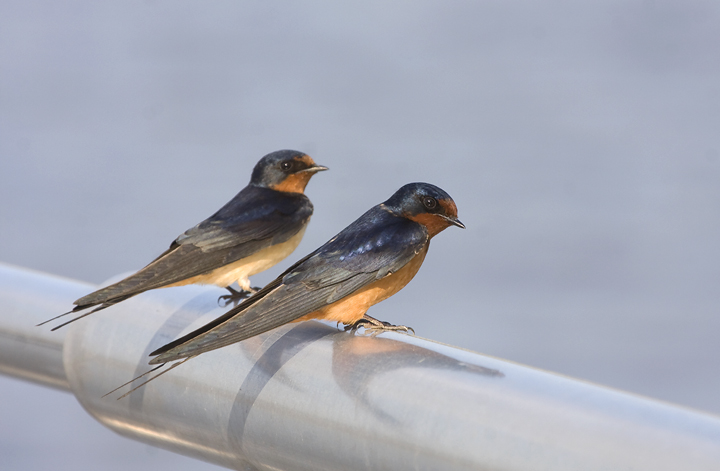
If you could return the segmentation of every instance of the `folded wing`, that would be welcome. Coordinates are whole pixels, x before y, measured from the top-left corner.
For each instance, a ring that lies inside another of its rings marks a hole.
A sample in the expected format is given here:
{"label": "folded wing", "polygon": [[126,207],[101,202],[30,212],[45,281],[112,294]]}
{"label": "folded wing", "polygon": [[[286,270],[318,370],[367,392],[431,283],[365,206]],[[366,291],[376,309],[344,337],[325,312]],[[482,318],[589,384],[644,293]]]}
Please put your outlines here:
{"label": "folded wing", "polygon": [[251,255],[264,248],[286,241],[299,232],[308,221],[313,211],[312,205],[305,195],[280,195],[276,192],[260,187],[248,186],[214,215],[178,237],[164,253],[138,272],[121,281],[77,300],[75,311],[105,303],[110,305],[145,291],[173,284],[213,270]]}

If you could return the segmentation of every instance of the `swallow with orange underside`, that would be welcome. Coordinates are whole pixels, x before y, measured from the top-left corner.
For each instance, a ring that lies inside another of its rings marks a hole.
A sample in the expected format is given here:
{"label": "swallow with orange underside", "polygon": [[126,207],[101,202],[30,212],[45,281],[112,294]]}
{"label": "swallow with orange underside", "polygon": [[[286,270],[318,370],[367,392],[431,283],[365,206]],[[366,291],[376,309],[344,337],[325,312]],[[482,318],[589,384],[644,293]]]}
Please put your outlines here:
{"label": "swallow with orange underside", "polygon": [[[166,251],[138,272],[116,283],[89,294],[75,301],[75,309],[42,323],[91,308],[95,309],[57,326],[54,330],[88,315],[111,306],[148,290],[192,284],[212,284],[229,289],[231,295],[220,297],[233,301],[244,298],[255,291],[250,285],[249,277],[275,265],[293,252],[300,242],[313,212],[313,205],[303,191],[314,174],[328,168],[316,164],[311,157],[301,152],[290,150],[282,150],[265,155],[254,167],[249,184],[212,216],[177,237]],[[236,281],[242,290],[238,291],[230,286]]]}
{"label": "swallow with orange underside", "polygon": [[366,314],[371,306],[393,295],[403,288],[417,273],[426,255],[431,238],[452,225],[464,228],[457,216],[457,208],[451,197],[441,189],[428,183],[412,183],[402,187],[386,201],[372,208],[325,244],[295,264],[276,279],[245,301],[210,323],[152,352],[150,364],[162,364],[177,360],[186,360],[203,353],[244,340],[287,323],[313,319],[320,319],[342,323],[349,329],[362,327],[372,332],[391,330],[409,330],[404,326],[396,326],[374,319]]}

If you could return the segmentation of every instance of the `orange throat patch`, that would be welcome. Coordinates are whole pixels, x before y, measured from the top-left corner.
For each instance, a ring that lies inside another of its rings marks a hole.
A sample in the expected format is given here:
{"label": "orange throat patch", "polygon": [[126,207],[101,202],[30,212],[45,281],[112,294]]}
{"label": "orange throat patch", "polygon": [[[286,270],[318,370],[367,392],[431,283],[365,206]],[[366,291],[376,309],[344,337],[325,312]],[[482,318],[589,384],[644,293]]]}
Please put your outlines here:
{"label": "orange throat patch", "polygon": [[428,229],[429,237],[433,237],[451,225],[448,221],[439,215],[427,213],[423,213],[407,218],[423,225]]}
{"label": "orange throat patch", "polygon": [[314,173],[312,172],[303,172],[301,173],[297,173],[290,175],[280,183],[269,188],[277,191],[295,193],[303,193],[309,181]]}
{"label": "orange throat patch", "polygon": [[[310,179],[317,172],[311,171],[304,171],[287,176],[287,178],[280,183],[269,188],[277,191],[293,193],[303,193]],[[294,158],[294,160],[302,162],[309,168],[315,165],[314,159],[307,155],[302,155],[304,156]]]}

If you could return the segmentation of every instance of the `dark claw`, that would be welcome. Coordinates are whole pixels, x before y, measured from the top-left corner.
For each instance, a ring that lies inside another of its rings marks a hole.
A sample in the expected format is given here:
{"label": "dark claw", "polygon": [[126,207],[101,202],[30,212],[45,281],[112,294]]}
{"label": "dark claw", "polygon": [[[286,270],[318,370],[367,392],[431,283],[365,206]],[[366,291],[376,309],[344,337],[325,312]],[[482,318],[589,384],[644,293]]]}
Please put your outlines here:
{"label": "dark claw", "polygon": [[415,332],[413,328],[401,325],[397,326],[385,321],[381,321],[373,319],[361,318],[353,323],[345,326],[343,330],[355,332],[361,327],[365,328],[366,333],[374,337],[383,332],[384,331],[388,331],[403,332],[407,333],[412,332],[415,336]]}
{"label": "dark claw", "polygon": [[227,307],[231,302],[235,306],[253,293],[248,291],[242,290],[236,290],[229,286],[225,288],[232,294],[219,296],[218,301],[218,305],[221,307]]}
{"label": "dark claw", "polygon": [[382,325],[380,326],[374,325],[369,327],[365,325],[365,330],[371,333],[373,337],[385,331],[402,332],[409,333],[411,330],[414,335],[415,333],[413,328],[402,325],[394,325],[384,321],[381,321]]}
{"label": "dark claw", "polygon": [[365,324],[372,324],[370,323],[372,322],[367,319],[361,318],[353,323],[349,324],[344,327],[344,331],[355,331],[359,328],[365,326]]}

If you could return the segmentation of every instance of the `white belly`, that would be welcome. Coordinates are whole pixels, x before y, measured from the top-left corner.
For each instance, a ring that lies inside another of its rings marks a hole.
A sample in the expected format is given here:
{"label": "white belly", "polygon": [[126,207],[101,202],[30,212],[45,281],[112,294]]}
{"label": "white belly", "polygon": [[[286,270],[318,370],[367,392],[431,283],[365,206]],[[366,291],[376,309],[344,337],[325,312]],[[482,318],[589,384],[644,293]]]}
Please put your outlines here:
{"label": "white belly", "polygon": [[189,284],[211,284],[226,287],[236,281],[243,290],[250,290],[249,277],[272,267],[290,255],[298,246],[305,232],[307,224],[299,232],[285,242],[261,250],[252,255],[204,274],[196,276],[168,286],[179,286]]}

